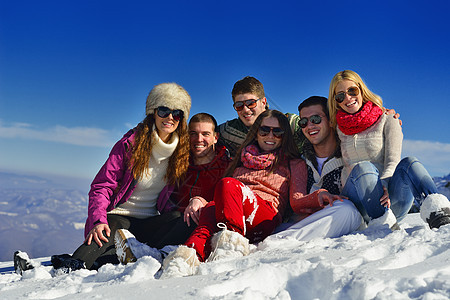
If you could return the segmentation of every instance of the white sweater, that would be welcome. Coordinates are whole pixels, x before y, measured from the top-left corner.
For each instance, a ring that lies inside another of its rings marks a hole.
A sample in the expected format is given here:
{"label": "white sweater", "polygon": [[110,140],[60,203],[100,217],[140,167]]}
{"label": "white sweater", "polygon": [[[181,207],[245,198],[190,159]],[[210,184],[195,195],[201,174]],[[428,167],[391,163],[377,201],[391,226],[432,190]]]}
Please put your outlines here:
{"label": "white sweater", "polygon": [[166,173],[170,156],[172,155],[178,144],[179,138],[175,131],[172,135],[171,139],[167,144],[162,141],[156,133],[151,136],[155,139],[152,149],[152,152],[147,172],[144,172],[143,178],[138,182],[133,193],[128,200],[111,211],[109,213],[129,216],[137,218],[144,218],[159,215],[156,205],[159,194],[166,184],[164,177]]}
{"label": "white sweater", "polygon": [[402,141],[403,137],[402,130],[398,120],[391,115],[382,114],[378,120],[371,127],[360,133],[352,135],[345,135],[337,128],[338,135],[341,141],[341,145],[342,157],[344,161],[344,166],[341,179],[343,187],[352,169],[357,162],[366,161],[370,161],[378,170],[384,186],[387,186],[389,179],[393,174],[398,163],[401,157]]}

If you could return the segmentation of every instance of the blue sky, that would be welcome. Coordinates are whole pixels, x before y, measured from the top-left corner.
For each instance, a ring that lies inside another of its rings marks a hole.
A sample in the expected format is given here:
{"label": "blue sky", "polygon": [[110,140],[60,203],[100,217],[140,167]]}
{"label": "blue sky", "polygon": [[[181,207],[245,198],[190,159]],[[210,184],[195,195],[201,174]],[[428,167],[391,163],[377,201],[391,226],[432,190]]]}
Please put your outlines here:
{"label": "blue sky", "polygon": [[93,178],[105,160],[114,142],[144,118],[146,96],[153,86],[162,82],[177,82],[187,89],[193,100],[191,114],[203,111],[213,113],[220,123],[237,115],[232,107],[231,90],[234,82],[249,74],[263,82],[271,108],[296,113],[299,102],[312,95],[327,96],[329,84],[334,74],[345,69],[352,69],[361,75],[371,90],[382,96],[386,107],[394,108],[402,115],[404,138],[404,155],[414,155],[424,162],[433,177],[450,173],[450,149],[449,114],[450,76],[449,5],[447,1],[312,1],[160,1],[0,1],[0,169],[40,173],[48,173]]}

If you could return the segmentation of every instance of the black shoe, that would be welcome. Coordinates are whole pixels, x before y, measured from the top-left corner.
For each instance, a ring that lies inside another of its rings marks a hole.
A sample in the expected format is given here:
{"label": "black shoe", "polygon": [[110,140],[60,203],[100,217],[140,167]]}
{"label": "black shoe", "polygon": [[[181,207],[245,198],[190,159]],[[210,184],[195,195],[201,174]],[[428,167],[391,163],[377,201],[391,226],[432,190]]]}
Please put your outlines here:
{"label": "black shoe", "polygon": [[437,212],[432,212],[427,220],[428,224],[429,224],[430,228],[438,228],[443,225],[450,224],[450,208],[447,207],[442,209]]}
{"label": "black shoe", "polygon": [[60,269],[65,273],[67,273],[81,269],[86,269],[85,262],[79,259],[74,259],[71,255],[67,254],[63,254],[61,255],[55,255],[51,256],[51,262],[54,269]]}
{"label": "black shoe", "polygon": [[32,269],[34,269],[34,267],[31,262],[31,261],[28,257],[25,252],[17,251],[14,254],[14,268],[16,273],[20,275],[22,275],[24,271]]}

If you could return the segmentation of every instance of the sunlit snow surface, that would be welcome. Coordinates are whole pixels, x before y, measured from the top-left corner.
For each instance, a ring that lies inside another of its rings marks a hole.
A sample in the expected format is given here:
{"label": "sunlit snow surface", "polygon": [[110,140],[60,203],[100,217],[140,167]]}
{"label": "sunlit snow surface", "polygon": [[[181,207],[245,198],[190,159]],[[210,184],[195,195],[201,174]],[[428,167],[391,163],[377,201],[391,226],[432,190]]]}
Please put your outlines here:
{"label": "sunlit snow surface", "polygon": [[[83,270],[54,277],[51,276],[51,267],[39,267],[31,271],[27,271],[23,277],[16,274],[8,274],[0,275],[0,294],[2,299],[53,299],[61,297],[65,299],[165,299],[169,297],[175,299],[438,299],[448,299],[450,294],[450,225],[444,226],[437,230],[431,230],[423,223],[418,214],[410,214],[401,223],[402,230],[391,232],[388,228],[368,229],[364,231],[334,239],[318,239],[308,242],[301,242],[293,240],[282,240],[261,243],[251,255],[239,259],[225,260],[202,264],[196,276],[159,280],[159,263],[151,257],[143,257],[135,263],[124,266],[105,265],[98,272]],[[1,268],[13,263],[0,263]]]}

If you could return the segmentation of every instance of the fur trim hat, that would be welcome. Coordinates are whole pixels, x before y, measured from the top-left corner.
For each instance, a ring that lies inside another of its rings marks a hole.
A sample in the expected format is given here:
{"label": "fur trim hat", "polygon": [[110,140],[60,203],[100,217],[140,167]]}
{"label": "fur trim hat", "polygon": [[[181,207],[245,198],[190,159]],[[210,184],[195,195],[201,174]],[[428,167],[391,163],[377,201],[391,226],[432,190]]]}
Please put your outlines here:
{"label": "fur trim hat", "polygon": [[191,104],[191,100],[190,96],[186,90],[178,84],[174,83],[163,83],[153,87],[149,94],[147,98],[146,105],[146,115],[153,114],[155,109],[158,107],[163,106],[167,107],[173,110],[178,109],[183,110],[185,120],[188,120]]}

